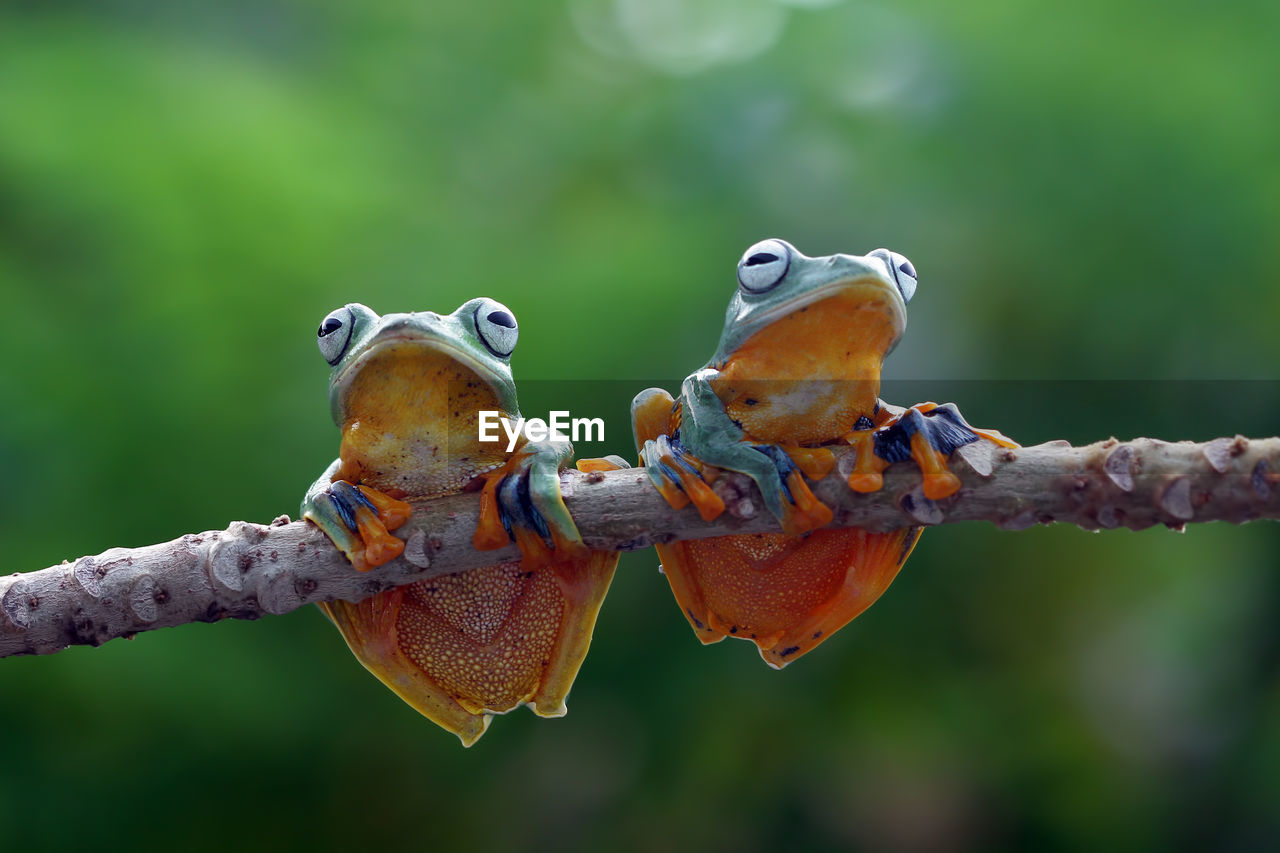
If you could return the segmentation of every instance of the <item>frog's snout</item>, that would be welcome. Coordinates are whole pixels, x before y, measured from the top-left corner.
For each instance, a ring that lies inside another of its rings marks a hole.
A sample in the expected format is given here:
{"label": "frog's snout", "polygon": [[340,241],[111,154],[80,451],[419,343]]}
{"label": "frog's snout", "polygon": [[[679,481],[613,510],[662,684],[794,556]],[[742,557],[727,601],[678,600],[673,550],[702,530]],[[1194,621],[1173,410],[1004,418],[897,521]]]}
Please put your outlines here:
{"label": "frog's snout", "polygon": [[377,337],[382,340],[395,339],[410,339],[422,337],[424,333],[430,333],[438,329],[442,324],[441,316],[433,312],[417,312],[386,316]]}
{"label": "frog's snout", "polygon": [[[389,332],[398,332],[417,327],[421,325],[421,322],[416,320],[417,314],[400,314],[388,319],[384,324],[384,329]],[[434,318],[438,317],[430,312],[421,312],[421,314]]]}

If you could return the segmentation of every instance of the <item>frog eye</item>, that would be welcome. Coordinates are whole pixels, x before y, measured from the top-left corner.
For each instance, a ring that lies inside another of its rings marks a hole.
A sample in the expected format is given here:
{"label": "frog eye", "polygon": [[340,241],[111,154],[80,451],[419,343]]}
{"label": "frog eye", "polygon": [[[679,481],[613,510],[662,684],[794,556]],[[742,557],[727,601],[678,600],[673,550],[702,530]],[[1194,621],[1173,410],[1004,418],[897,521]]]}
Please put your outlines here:
{"label": "frog eye", "polygon": [[744,254],[738,265],[738,277],[741,288],[750,293],[763,293],[775,287],[784,277],[789,267],[791,256],[790,248],[780,240],[770,239],[753,245]]}
{"label": "frog eye", "polygon": [[880,248],[873,251],[869,254],[883,261],[891,274],[905,302],[910,302],[916,290],[918,277],[915,267],[905,256],[887,249]]}
{"label": "frog eye", "polygon": [[474,316],[477,333],[486,346],[493,354],[502,358],[509,357],[515,348],[518,337],[518,327],[515,317],[507,307],[491,299],[483,299],[476,308]]}
{"label": "frog eye", "polygon": [[318,346],[323,356],[330,365],[335,365],[345,352],[350,341],[354,324],[354,319],[349,308],[343,307],[332,312],[323,319],[318,330]]}

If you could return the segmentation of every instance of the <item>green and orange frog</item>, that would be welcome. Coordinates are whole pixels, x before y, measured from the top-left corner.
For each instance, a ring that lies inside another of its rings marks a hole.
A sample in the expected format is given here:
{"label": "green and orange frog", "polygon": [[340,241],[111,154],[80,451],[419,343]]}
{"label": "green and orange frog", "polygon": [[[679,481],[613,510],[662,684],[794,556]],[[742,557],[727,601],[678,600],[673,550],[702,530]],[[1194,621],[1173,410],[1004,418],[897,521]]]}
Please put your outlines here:
{"label": "green and orange frog", "polygon": [[[362,572],[400,556],[406,544],[390,532],[405,522],[411,510],[407,500],[473,489],[482,490],[481,518],[472,543],[481,550],[503,547],[514,537],[523,558],[393,588],[359,603],[336,601],[322,605],[360,662],[407,703],[470,745],[483,734],[492,716],[526,703],[542,717],[565,714],[565,699],[588,648],[594,624],[616,567],[618,554],[588,551],[560,496],[559,473],[573,455],[567,442],[523,442],[508,454],[505,442],[480,442],[477,412],[492,409],[513,421],[520,416],[509,362],[519,334],[513,313],[495,300],[478,297],[445,316],[429,312],[380,315],[357,303],[330,312],[319,327],[318,346],[332,369],[328,388],[332,414],[342,433],[340,456],[305,494],[301,514],[318,525]],[[579,466],[600,470],[627,464],[613,457]]]}
{"label": "green and orange frog", "polygon": [[677,600],[698,637],[706,644],[731,636],[754,641],[767,664],[779,668],[805,654],[870,606],[889,586],[919,538],[919,526],[879,533],[855,528],[828,528],[834,514],[805,483],[828,475],[835,464],[834,447],[852,448],[852,464],[842,469],[850,488],[861,493],[880,490],[888,464],[911,459],[921,468],[923,496],[937,501],[953,494],[961,484],[946,464],[956,447],[981,440],[1017,447],[1001,433],[970,428],[953,405],[919,404],[904,410],[879,400],[881,365],[906,328],[907,304],[916,290],[917,273],[906,257],[882,248],[863,256],[806,257],[785,241],[771,239],[750,246],[738,264],[738,287],[729,304],[719,345],[709,364],[685,379],[678,399],[657,388],[639,393],[632,405],[633,427],[641,461],[656,489],[677,509],[692,502],[707,521],[725,511],[724,498],[712,487],[721,469],[744,473],[758,485],[766,508],[779,520],[784,533],[737,535],[657,545],[663,569]]}

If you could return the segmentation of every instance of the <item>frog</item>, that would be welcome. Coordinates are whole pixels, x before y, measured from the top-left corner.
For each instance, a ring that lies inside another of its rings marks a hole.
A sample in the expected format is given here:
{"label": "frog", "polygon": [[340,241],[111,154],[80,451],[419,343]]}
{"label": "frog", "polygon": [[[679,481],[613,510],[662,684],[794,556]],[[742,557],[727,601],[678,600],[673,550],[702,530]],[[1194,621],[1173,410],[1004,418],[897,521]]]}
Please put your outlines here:
{"label": "frog", "polygon": [[[618,553],[588,550],[562,499],[559,476],[573,456],[572,445],[559,441],[480,441],[479,411],[495,412],[516,424],[520,415],[510,361],[518,339],[518,324],[509,307],[482,296],[445,315],[428,311],[380,315],[359,302],[329,312],[318,328],[317,343],[330,369],[328,392],[331,415],[341,431],[340,455],[306,491],[301,510],[362,573],[401,556],[406,543],[392,532],[409,520],[413,500],[466,491],[480,491],[480,517],[471,543],[481,551],[517,544],[521,558],[391,588],[357,603],[336,600],[319,604],[358,660],[406,703],[471,747],[485,733],[492,718],[525,704],[541,717],[565,715],[565,699],[587,652],[595,623],[616,568]],[[616,457],[579,461],[579,469],[604,471],[628,464]]]}
{"label": "frog", "polygon": [[970,427],[954,404],[921,403],[905,408],[888,404],[879,397],[882,363],[906,330],[907,306],[917,290],[918,272],[907,257],[883,247],[864,255],[805,256],[785,240],[769,239],[750,245],[737,264],[737,286],[729,302],[718,346],[707,364],[683,380],[678,398],[661,388],[646,388],[632,402],[631,415],[637,450],[650,482],[676,510],[692,504],[706,521],[726,511],[725,495],[712,487],[724,470],[743,473],[757,485],[765,509],[775,517],[782,531],[675,541],[656,545],[664,574],[695,635],[706,645],[732,636],[754,642],[764,662],[779,670],[822,643],[881,598],[920,539],[920,525],[878,533],[855,527],[830,528],[834,511],[815,496],[808,482],[825,478],[837,464],[834,449],[845,448],[839,468],[851,490],[868,494],[882,489],[889,464],[912,461],[920,468],[922,498],[940,502],[962,486],[949,464],[955,449],[980,440],[1004,447],[1019,446],[1001,432]]}

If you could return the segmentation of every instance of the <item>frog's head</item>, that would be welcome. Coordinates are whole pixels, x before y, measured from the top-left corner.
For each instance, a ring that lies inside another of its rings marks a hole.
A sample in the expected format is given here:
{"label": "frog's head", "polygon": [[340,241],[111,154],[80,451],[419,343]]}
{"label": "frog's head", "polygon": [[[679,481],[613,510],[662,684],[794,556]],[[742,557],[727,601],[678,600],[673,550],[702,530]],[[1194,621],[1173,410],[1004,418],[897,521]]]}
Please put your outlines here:
{"label": "frog's head", "polygon": [[873,371],[878,378],[879,363],[900,339],[907,322],[907,304],[916,289],[916,271],[906,257],[882,248],[863,256],[842,254],[813,258],[805,256],[784,240],[768,239],[749,247],[738,264],[739,287],[728,306],[723,334],[712,364],[718,367],[738,357],[769,366],[763,375],[801,379],[822,375],[848,377],[851,371]]}
{"label": "frog's head", "polygon": [[[335,422],[341,425],[354,408],[410,405],[411,400],[365,400],[365,396],[394,393],[392,387],[444,392],[440,385],[452,381],[474,382],[476,376],[485,384],[495,406],[509,412],[517,411],[516,394],[509,361],[517,341],[518,329],[514,314],[502,304],[484,297],[469,300],[448,316],[429,312],[397,313],[381,316],[360,303],[351,303],[328,314],[318,329],[318,349],[332,368],[329,385],[329,398]],[[380,381],[362,383],[358,401],[351,396],[358,376],[377,372]],[[382,377],[405,379],[404,383],[383,381]]]}

